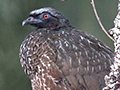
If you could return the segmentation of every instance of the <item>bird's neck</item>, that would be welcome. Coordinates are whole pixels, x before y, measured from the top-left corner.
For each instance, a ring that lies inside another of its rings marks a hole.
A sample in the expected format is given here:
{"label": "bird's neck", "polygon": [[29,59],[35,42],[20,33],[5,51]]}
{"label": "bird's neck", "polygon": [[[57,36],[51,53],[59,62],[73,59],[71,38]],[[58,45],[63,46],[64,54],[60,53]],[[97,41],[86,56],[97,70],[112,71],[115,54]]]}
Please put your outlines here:
{"label": "bird's neck", "polygon": [[66,31],[70,31],[74,29],[74,27],[70,25],[68,26],[64,26],[58,27],[52,26],[45,28],[36,28],[35,32],[36,31],[38,31],[43,32],[49,34],[51,32],[57,32]]}

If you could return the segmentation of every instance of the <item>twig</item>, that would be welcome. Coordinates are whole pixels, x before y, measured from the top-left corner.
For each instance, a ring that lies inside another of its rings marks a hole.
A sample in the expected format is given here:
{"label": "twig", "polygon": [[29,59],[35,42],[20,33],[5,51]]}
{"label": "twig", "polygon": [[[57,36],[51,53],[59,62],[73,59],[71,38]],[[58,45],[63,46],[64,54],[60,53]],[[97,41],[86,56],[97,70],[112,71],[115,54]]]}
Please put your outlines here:
{"label": "twig", "polygon": [[108,33],[105,29],[100,20],[100,18],[99,18],[95,7],[94,0],[91,0],[91,4],[93,8],[94,12],[99,24],[100,25],[102,29],[109,38],[113,41],[115,41]]}

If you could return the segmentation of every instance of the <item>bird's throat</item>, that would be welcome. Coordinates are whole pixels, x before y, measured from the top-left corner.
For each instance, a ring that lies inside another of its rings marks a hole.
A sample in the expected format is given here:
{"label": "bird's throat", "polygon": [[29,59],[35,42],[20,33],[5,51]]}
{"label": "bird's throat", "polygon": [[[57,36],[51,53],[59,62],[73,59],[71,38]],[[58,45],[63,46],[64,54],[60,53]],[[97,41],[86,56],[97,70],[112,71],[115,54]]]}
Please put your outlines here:
{"label": "bird's throat", "polygon": [[57,26],[55,25],[51,25],[53,26],[49,26],[46,28],[55,28]]}

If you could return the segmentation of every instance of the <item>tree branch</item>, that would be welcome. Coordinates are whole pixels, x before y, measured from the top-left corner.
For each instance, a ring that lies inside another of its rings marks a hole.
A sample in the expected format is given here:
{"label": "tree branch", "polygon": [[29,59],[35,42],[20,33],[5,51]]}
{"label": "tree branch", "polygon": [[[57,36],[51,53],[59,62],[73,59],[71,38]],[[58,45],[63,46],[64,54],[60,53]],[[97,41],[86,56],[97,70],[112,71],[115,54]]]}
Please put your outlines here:
{"label": "tree branch", "polygon": [[114,61],[115,61],[113,65],[111,67],[111,71],[108,76],[107,74],[105,77],[106,88],[105,86],[103,89],[104,90],[120,90],[120,0],[119,0],[118,5],[118,13],[114,21],[114,29],[113,27],[110,31],[110,34],[114,37],[115,43],[114,41],[115,50],[115,54]]}

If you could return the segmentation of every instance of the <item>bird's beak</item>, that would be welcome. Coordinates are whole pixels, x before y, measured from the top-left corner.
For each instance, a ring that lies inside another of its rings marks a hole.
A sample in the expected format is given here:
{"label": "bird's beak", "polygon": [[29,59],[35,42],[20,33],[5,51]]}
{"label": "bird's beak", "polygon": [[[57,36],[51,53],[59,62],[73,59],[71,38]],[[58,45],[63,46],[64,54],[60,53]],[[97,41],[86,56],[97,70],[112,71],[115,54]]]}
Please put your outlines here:
{"label": "bird's beak", "polygon": [[28,18],[22,22],[22,26],[29,24],[33,21],[34,18],[32,17],[30,17]]}
{"label": "bird's beak", "polygon": [[30,17],[28,18],[22,22],[22,26],[27,25],[37,26],[41,24],[42,22],[43,24],[43,21],[39,19],[37,19],[33,17]]}

